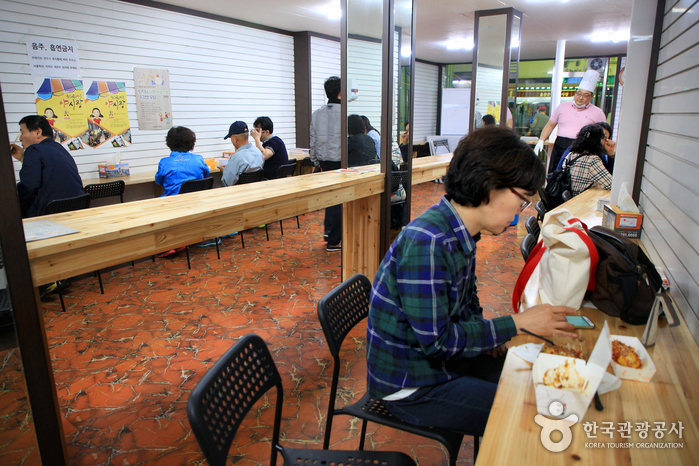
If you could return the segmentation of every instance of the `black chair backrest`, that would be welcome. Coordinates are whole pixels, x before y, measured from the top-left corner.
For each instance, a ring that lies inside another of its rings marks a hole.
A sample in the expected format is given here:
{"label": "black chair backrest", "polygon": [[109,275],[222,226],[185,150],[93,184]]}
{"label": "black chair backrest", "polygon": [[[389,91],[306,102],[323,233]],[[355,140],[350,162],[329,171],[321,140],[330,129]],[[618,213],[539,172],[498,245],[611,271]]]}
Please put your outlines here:
{"label": "black chair backrest", "polygon": [[206,178],[194,180],[188,180],[182,183],[180,189],[179,194],[183,194],[187,193],[200,191],[210,189],[214,186],[213,185],[214,180],[212,176]]}
{"label": "black chair backrest", "polygon": [[355,274],[328,293],[318,302],[318,316],[331,353],[335,361],[334,369],[339,371],[339,352],[345,337],[358,323],[368,316],[372,284],[366,276],[361,274]]}
{"label": "black chair backrest", "polygon": [[290,164],[292,163],[289,164],[280,166],[277,172],[277,178],[283,178],[291,176],[293,176],[296,169],[296,163]]}
{"label": "black chair backrest", "polygon": [[248,172],[240,174],[239,178],[236,184],[238,185],[262,181],[264,173],[262,169],[252,172]]}
{"label": "black chair backrest", "polygon": [[534,237],[538,238],[538,237],[540,233],[540,227],[537,218],[534,216],[530,216],[527,221],[525,225],[528,233],[532,234]]}
{"label": "black chair backrest", "polygon": [[92,199],[96,199],[115,196],[120,196],[120,200],[123,204],[123,197],[125,189],[125,183],[122,179],[110,182],[104,183],[90,184],[84,187],[85,192],[89,194]]}
{"label": "black chair backrest", "polygon": [[265,342],[256,334],[248,334],[239,340],[204,376],[191,393],[187,405],[187,415],[193,431],[210,466],[225,465],[230,446],[242,421],[253,406],[272,387],[277,387],[277,397],[273,435],[271,441],[271,465],[276,465],[276,459],[283,400],[283,389],[280,375]]}
{"label": "black chair backrest", "polygon": [[292,159],[288,159],[288,164],[295,164],[297,163],[297,159],[295,158],[290,158]]}
{"label": "black chair backrest", "polygon": [[301,163],[301,167],[306,167],[308,166],[313,167],[314,165],[310,157],[306,157],[304,158],[303,158]]}
{"label": "black chair backrest", "polygon": [[55,200],[48,203],[45,208],[44,215],[66,212],[89,208],[90,202],[90,194],[86,193],[75,197]]}
{"label": "black chair backrest", "polygon": [[543,222],[546,211],[546,209],[543,202],[540,200],[535,204],[535,208],[538,214],[538,220]]}
{"label": "black chair backrest", "polygon": [[570,191],[566,190],[562,193],[561,197],[565,203],[573,197]]}
{"label": "black chair backrest", "polygon": [[531,234],[527,234],[522,241],[520,248],[522,256],[525,261],[528,259],[529,255],[533,249],[536,245],[537,241],[535,237]]}

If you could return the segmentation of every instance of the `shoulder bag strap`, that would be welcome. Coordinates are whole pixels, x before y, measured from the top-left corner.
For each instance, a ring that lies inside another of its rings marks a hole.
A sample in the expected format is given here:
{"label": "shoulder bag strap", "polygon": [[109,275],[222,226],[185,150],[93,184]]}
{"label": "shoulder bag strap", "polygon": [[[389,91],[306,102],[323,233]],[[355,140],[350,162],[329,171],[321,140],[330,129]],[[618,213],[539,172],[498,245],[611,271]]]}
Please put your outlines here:
{"label": "shoulder bag strap", "polygon": [[546,248],[543,244],[543,240],[540,240],[531,252],[518,278],[513,291],[512,302],[513,309],[515,313],[519,313],[521,298],[525,288],[533,272],[540,261]]}

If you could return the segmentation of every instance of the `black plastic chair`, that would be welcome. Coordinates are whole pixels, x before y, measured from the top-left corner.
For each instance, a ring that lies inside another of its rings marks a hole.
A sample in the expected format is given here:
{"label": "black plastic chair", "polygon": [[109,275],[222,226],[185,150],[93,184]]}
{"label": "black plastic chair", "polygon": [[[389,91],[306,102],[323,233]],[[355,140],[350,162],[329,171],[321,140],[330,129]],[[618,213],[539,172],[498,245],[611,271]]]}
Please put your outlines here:
{"label": "black plastic chair", "polygon": [[567,202],[569,200],[573,197],[570,191],[566,190],[562,193],[561,197],[562,195],[563,202]]}
{"label": "black plastic chair", "polygon": [[[340,408],[334,407],[338,386],[341,363],[339,354],[343,342],[348,333],[360,322],[368,317],[370,298],[372,285],[368,278],[361,274],[355,274],[322,298],[318,304],[318,316],[333,359],[333,373],[323,449],[329,448],[333,420],[335,415],[349,415],[362,419],[359,450],[363,450],[368,421],[387,426],[438,441],[445,446],[449,454],[449,464],[455,466],[463,439],[463,435],[445,429],[419,426],[402,421],[395,417],[384,407],[382,400],[373,398],[366,394],[356,403]],[[478,437],[474,436],[474,460],[478,452]]]}
{"label": "black plastic chair", "polygon": [[90,202],[90,194],[86,193],[81,195],[69,198],[59,199],[50,202],[45,206],[44,215],[60,213],[84,209],[89,208]]}
{"label": "black plastic chair", "polygon": [[531,252],[537,243],[537,237],[536,237],[529,233],[523,239],[520,246],[520,250],[524,260],[526,262]]}
{"label": "black plastic chair", "polygon": [[[120,200],[120,204],[124,202],[125,182],[122,180],[116,180],[116,181],[86,185],[84,188],[85,192],[89,194],[91,199],[92,200],[109,197],[119,196]],[[98,279],[101,294],[104,294],[104,290],[103,283],[101,279],[101,275],[99,270],[94,272]],[[134,261],[131,261],[131,265],[135,266]]]}
{"label": "black plastic chair", "polygon": [[[265,172],[261,169],[253,172],[248,172],[240,174],[239,178],[236,184],[237,185],[252,183],[262,181]],[[242,246],[244,248],[243,230],[239,232]],[[266,238],[269,242],[269,234],[267,224],[265,224],[265,228]]]}
{"label": "black plastic chair", "polygon": [[112,181],[112,182],[92,184],[86,185],[84,188],[85,192],[89,194],[92,199],[96,199],[108,197],[119,196],[120,198],[120,202],[123,203],[124,201],[123,197],[125,189],[125,182],[122,180]]}
{"label": "black plastic chair", "polygon": [[[206,178],[193,180],[188,180],[182,183],[178,194],[183,194],[205,190],[212,189],[214,180],[212,176]],[[191,271],[191,267],[189,251],[189,246],[185,246],[185,250],[187,259],[188,267]],[[220,260],[219,239],[214,237],[216,249],[218,259]]]}
{"label": "black plastic chair", "polygon": [[543,222],[545,215],[547,211],[545,206],[543,202],[540,200],[535,204],[535,208],[537,212],[537,220]]}
{"label": "black plastic chair", "polygon": [[386,465],[415,465],[414,460],[404,453],[371,451],[365,452],[334,450],[290,449],[279,445],[280,427],[284,397],[281,377],[266,344],[258,335],[248,334],[239,340],[204,376],[191,393],[187,405],[187,415],[194,434],[209,464],[213,466],[222,466],[226,463],[231,444],[246,415],[258,401],[272,388],[276,388],[275,416],[271,440],[271,450],[270,465],[275,466],[278,452],[282,454],[285,465]]}
{"label": "black plastic chair", "polygon": [[[89,208],[90,200],[90,194],[86,193],[85,194],[69,198],[59,199],[50,202],[45,206],[44,215],[68,212],[78,210]],[[66,309],[64,302],[63,293],[64,284],[59,282],[57,285],[57,290],[63,313]],[[100,277],[99,281],[101,290],[102,290],[102,283]]]}
{"label": "black plastic chair", "polygon": [[[294,176],[296,168],[296,162],[294,158],[294,162],[280,167],[277,172],[277,179],[289,177]],[[283,227],[282,220],[279,220],[280,226],[281,235],[283,236]],[[299,216],[296,216],[297,224],[297,229],[301,229],[300,228]]]}
{"label": "black plastic chair", "polygon": [[537,239],[540,233],[540,226],[536,217],[532,216],[527,219],[527,220],[525,224],[527,232],[532,235]]}
{"label": "black plastic chair", "polygon": [[315,166],[312,161],[310,157],[306,157],[302,159],[300,166],[300,174],[304,174],[304,168],[310,168],[312,174],[315,169]]}

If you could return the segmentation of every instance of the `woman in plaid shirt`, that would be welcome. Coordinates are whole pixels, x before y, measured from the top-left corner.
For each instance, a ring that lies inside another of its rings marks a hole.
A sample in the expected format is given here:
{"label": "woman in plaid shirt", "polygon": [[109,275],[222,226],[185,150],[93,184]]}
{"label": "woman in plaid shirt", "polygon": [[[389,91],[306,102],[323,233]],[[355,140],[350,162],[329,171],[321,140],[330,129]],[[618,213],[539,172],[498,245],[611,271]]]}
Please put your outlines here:
{"label": "woman in plaid shirt", "polygon": [[599,154],[606,153],[605,144],[607,138],[602,127],[598,123],[585,126],[581,129],[571,147],[570,152],[563,163],[564,168],[570,163],[572,196],[576,196],[595,184],[610,191],[612,182],[612,176],[605,166]]}
{"label": "woman in plaid shirt", "polygon": [[539,305],[516,315],[484,319],[476,288],[476,244],[483,229],[497,235],[505,231],[514,217],[529,205],[534,194],[544,181],[545,169],[530,147],[508,128],[489,127],[474,131],[461,141],[455,151],[444,181],[446,194],[441,201],[411,222],[399,235],[385,256],[376,275],[372,292],[367,330],[367,384],[370,395],[382,399],[393,415],[412,424],[446,428],[465,435],[482,435],[491,409],[506,350],[506,342],[524,328],[540,335],[557,334],[575,336],[565,318],[566,314],[576,314],[575,310],[562,306]]}

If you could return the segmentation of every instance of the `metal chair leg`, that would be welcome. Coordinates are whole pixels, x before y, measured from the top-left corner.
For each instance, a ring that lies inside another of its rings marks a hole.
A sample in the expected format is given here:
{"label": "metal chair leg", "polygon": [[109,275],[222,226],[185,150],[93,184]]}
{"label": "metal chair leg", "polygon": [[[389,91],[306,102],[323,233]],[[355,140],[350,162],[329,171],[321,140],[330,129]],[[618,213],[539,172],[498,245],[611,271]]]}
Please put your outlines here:
{"label": "metal chair leg", "polygon": [[300,229],[299,216],[296,216],[297,224],[297,229]]}
{"label": "metal chair leg", "polygon": [[266,240],[269,241],[269,236],[268,227],[266,223],[265,225],[265,230],[266,236]]}
{"label": "metal chair leg", "polygon": [[242,248],[245,248],[243,234],[243,232],[242,229],[239,233],[241,240]]}
{"label": "metal chair leg", "polygon": [[95,271],[95,273],[96,277],[97,276],[100,288],[101,295],[102,294],[104,294],[103,281],[102,283],[101,275],[99,270]]}
{"label": "metal chair leg", "polygon": [[279,220],[280,226],[281,236],[283,236],[284,235],[283,230],[283,224],[281,219],[280,222]]}
{"label": "metal chair leg", "polygon": [[216,244],[216,246],[217,256],[219,260],[221,259],[220,255],[219,244],[220,239],[217,237],[215,238]]}
{"label": "metal chair leg", "polygon": [[62,312],[66,312],[66,308],[64,302],[63,295],[60,282],[57,284],[59,297],[62,308]]}
{"label": "metal chair leg", "polygon": [[191,266],[189,252],[189,247],[187,246],[185,246],[186,256],[187,257],[188,269],[191,270]]}

